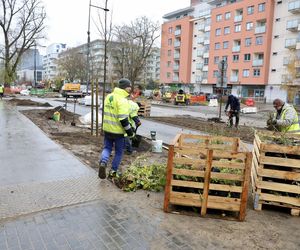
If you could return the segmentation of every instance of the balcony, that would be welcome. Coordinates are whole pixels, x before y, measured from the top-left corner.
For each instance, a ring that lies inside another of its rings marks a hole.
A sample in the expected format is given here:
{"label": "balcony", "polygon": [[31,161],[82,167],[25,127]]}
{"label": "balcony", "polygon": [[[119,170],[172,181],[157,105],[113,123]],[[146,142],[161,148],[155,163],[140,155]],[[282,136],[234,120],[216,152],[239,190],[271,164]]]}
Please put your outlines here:
{"label": "balcony", "polygon": [[207,40],[204,40],[204,45],[209,45],[210,44],[210,40],[209,39],[205,39]]}
{"label": "balcony", "polygon": [[266,26],[265,25],[263,26],[259,26],[255,28],[255,34],[265,33],[266,31]]}
{"label": "balcony", "polygon": [[238,82],[238,76],[234,75],[235,76],[231,76],[230,79],[231,82]]}
{"label": "balcony", "polygon": [[197,57],[202,57],[204,53],[204,51],[202,50],[197,50]]}
{"label": "balcony", "polygon": [[253,63],[252,65],[256,67],[259,66],[263,66],[263,59],[255,59],[254,58]]}
{"label": "balcony", "polygon": [[180,54],[179,53],[175,53],[174,55],[174,59],[180,59]]}
{"label": "balcony", "polygon": [[180,47],[181,43],[180,41],[175,41],[174,43],[174,47]]}
{"label": "balcony", "polygon": [[210,26],[205,26],[204,31],[207,32],[211,30],[211,26],[209,25]]}
{"label": "balcony", "polygon": [[293,32],[298,31],[298,27],[299,21],[297,20],[291,20],[287,21],[286,29]]}
{"label": "balcony", "polygon": [[180,36],[181,34],[181,29],[177,29],[176,31],[175,29],[174,35],[176,36]]}
{"label": "balcony", "polygon": [[290,75],[284,74],[281,76],[281,82],[284,83],[288,83],[292,82],[292,77]]}
{"label": "balcony", "polygon": [[295,0],[297,1],[290,1],[288,4],[288,11],[292,13],[300,13],[300,0]]}
{"label": "balcony", "polygon": [[195,78],[196,83],[201,83],[202,81],[202,77],[200,76],[196,76],[196,80]]}
{"label": "balcony", "polygon": [[198,26],[198,31],[204,31],[205,30],[205,26],[204,23],[199,25]]}
{"label": "balcony", "polygon": [[178,82],[179,81],[179,77],[178,76],[174,76],[173,78],[173,82]]}
{"label": "balcony", "polygon": [[292,49],[296,49],[297,41],[297,39],[295,38],[291,39],[286,39],[285,42],[285,48]]}
{"label": "balcony", "polygon": [[209,52],[207,52],[203,54],[204,59],[205,58],[209,58]]}
{"label": "balcony", "polygon": [[174,65],[173,68],[174,71],[179,71],[179,65]]}
{"label": "balcony", "polygon": [[241,22],[243,18],[243,16],[242,15],[238,15],[234,17],[234,22]]}
{"label": "balcony", "polygon": [[240,46],[233,46],[232,48],[232,52],[239,52],[240,50]]}
{"label": "balcony", "polygon": [[196,70],[201,70],[203,67],[203,63],[197,63],[196,66]]}
{"label": "balcony", "polygon": [[199,44],[203,44],[204,42],[204,37],[199,37],[197,40],[198,45]]}

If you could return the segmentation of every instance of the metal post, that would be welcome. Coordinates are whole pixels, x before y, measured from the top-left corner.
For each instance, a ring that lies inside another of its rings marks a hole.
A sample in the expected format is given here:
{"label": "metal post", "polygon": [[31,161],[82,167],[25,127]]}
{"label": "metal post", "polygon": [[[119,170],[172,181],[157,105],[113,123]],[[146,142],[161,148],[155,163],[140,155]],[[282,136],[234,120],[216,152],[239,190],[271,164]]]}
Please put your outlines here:
{"label": "metal post", "polygon": [[99,111],[99,103],[98,99],[99,95],[98,91],[99,93],[99,88],[98,79],[96,79],[96,137],[98,137],[99,133],[99,119],[98,115]]}
{"label": "metal post", "polygon": [[102,110],[101,118],[102,116],[101,129],[101,133],[103,132],[103,128],[104,112],[104,104],[106,88],[106,76],[107,58],[107,9],[107,4],[108,0],[106,0],[105,3],[105,18],[104,23],[105,21],[104,30],[104,43],[105,41],[104,48],[104,72],[103,85],[102,102],[102,107],[101,112]]}
{"label": "metal post", "polygon": [[90,82],[90,21],[91,5],[91,0],[89,2],[89,6],[88,23],[88,27],[87,36],[88,34],[87,43],[87,81],[86,86],[87,84],[86,89],[86,95],[88,95],[88,89]]}
{"label": "metal post", "polygon": [[91,81],[91,135],[93,135],[94,125],[94,83],[95,82]]}
{"label": "metal post", "polygon": [[37,48],[36,41],[34,41],[35,44],[34,49],[34,87],[37,88],[37,82],[36,79],[37,81],[36,76],[36,55],[37,53],[36,52]]}
{"label": "metal post", "polygon": [[219,104],[220,102],[219,109],[219,121],[221,121],[222,104],[222,99],[224,79],[224,65],[225,61],[223,59],[221,62],[221,84],[220,93],[220,97]]}

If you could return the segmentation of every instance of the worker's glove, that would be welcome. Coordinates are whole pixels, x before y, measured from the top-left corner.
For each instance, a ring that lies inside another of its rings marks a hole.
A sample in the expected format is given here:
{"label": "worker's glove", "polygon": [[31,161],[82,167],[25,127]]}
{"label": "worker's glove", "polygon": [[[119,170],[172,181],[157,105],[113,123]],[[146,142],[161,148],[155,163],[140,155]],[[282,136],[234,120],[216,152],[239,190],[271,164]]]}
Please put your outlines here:
{"label": "worker's glove", "polygon": [[276,125],[277,123],[277,119],[272,119],[272,125]]}

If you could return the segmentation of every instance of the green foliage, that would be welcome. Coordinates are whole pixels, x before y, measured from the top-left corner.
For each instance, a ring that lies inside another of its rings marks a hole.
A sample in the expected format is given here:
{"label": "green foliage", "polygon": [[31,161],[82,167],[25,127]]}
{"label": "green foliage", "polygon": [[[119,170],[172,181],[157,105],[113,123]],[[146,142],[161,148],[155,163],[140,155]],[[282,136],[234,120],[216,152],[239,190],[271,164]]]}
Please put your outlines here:
{"label": "green foliage", "polygon": [[121,184],[121,188],[125,191],[135,191],[139,189],[147,190],[152,191],[158,191],[156,192],[162,191],[166,183],[166,165],[155,164],[148,166],[142,166],[139,164],[133,164],[125,170],[124,174],[118,179]]}

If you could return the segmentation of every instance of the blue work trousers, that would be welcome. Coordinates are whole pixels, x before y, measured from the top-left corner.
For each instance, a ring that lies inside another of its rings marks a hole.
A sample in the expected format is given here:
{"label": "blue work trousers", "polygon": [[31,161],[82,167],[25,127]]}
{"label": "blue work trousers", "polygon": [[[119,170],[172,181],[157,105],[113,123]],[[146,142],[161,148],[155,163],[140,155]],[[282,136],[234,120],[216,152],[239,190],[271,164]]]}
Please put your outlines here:
{"label": "blue work trousers", "polygon": [[107,138],[107,136],[104,136],[104,148],[102,152],[100,162],[102,162],[107,163],[111,154],[113,146],[115,147],[115,154],[112,163],[112,170],[117,171],[119,166],[122,159],[124,147],[124,137],[118,138]]}

